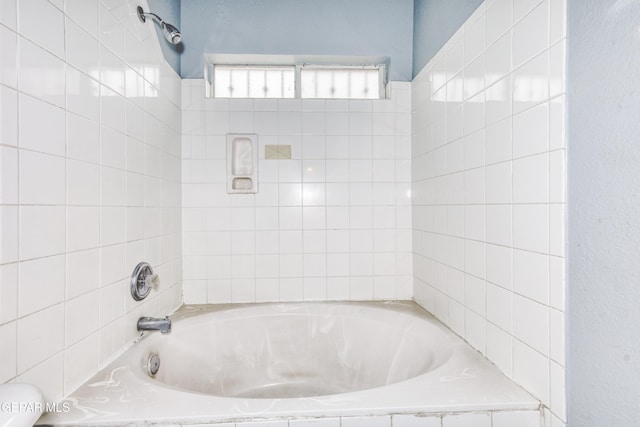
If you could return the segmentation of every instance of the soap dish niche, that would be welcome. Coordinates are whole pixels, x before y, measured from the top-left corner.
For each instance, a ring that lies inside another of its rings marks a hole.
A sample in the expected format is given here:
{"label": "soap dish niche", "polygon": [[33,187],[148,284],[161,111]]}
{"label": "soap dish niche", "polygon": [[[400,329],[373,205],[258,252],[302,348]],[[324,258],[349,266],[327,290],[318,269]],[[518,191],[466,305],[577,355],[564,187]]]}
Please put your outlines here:
{"label": "soap dish niche", "polygon": [[227,193],[231,194],[236,193],[244,194],[257,193],[258,187],[257,177],[258,155],[258,136],[255,134],[227,134]]}

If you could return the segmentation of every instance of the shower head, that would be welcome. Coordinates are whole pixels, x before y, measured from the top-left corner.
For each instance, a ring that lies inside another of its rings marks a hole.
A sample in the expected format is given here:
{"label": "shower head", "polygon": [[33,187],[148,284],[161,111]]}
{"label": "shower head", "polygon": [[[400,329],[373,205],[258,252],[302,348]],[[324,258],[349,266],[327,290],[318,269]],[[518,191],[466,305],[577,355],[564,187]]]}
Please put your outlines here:
{"label": "shower head", "polygon": [[181,42],[181,33],[176,27],[171,24],[164,21],[157,15],[153,13],[148,12],[144,12],[143,8],[139,6],[137,8],[137,13],[138,17],[141,22],[146,22],[146,17],[149,16],[160,25],[164,36],[169,42],[173,44],[177,44]]}
{"label": "shower head", "polygon": [[181,34],[179,30],[174,26],[168,23],[164,22],[161,25],[165,37],[170,43],[175,44],[180,43],[181,39]]}

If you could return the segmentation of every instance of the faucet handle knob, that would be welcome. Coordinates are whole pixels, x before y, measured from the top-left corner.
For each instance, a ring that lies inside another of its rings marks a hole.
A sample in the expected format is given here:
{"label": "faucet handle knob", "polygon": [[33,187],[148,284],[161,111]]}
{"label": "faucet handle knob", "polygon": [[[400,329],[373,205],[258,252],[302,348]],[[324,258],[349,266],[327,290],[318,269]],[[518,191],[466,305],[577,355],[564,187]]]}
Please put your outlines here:
{"label": "faucet handle knob", "polygon": [[151,273],[153,274],[146,275],[144,281],[145,279],[145,285],[149,287],[157,288],[160,282],[158,273]]}
{"label": "faucet handle knob", "polygon": [[140,262],[135,268],[131,276],[130,286],[132,298],[137,301],[141,301],[148,296],[152,289],[158,282],[157,274],[154,273],[150,264],[146,262]]}

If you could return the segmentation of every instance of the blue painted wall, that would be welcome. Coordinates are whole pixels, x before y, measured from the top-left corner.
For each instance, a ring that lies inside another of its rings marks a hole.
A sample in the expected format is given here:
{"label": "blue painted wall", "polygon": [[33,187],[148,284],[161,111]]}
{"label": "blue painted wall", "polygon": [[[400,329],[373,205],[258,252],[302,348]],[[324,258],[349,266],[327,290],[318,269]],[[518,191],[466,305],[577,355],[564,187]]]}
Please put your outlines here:
{"label": "blue painted wall", "polygon": [[[181,0],[148,0],[150,10],[145,10],[145,12],[153,12],[169,23],[177,27],[181,30]],[[181,74],[181,54],[184,46],[181,44],[173,45],[166,40],[158,25],[154,24],[158,36],[160,40],[160,47],[165,58],[179,76]]]}
{"label": "blue painted wall", "polygon": [[203,78],[203,57],[204,53],[340,55],[391,56],[390,79],[400,81],[410,81],[428,62],[482,2],[482,0],[233,0],[148,0],[151,10],[178,27],[183,34],[183,42],[177,46],[167,43],[158,29],[162,50],[168,62],[184,78]]}
{"label": "blue painted wall", "polygon": [[413,0],[184,0],[181,9],[181,29],[183,36],[184,51],[181,60],[181,77],[186,78],[203,78],[203,53],[273,54],[342,55],[391,56],[390,80],[408,81],[412,79],[413,15]]}
{"label": "blue painted wall", "polygon": [[414,0],[414,7],[413,59],[412,76],[415,77],[420,71],[477,8],[483,0]]}
{"label": "blue painted wall", "polygon": [[640,386],[640,146],[640,93],[638,79],[640,67],[640,40],[638,36],[640,17],[640,2],[613,0],[568,0],[568,147],[567,151],[568,191],[568,207],[567,390],[569,426],[637,426],[640,419],[640,405],[638,401]]}

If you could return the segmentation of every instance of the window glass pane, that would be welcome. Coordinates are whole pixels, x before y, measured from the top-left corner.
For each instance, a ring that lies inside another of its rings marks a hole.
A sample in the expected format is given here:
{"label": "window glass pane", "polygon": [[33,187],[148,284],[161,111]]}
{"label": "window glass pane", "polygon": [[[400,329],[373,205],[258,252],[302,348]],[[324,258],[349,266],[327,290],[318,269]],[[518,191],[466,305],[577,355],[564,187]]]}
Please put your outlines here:
{"label": "window glass pane", "polygon": [[281,70],[266,70],[265,75],[266,73],[265,96],[267,98],[284,98],[283,89],[283,79],[282,79],[284,72]]}
{"label": "window glass pane", "polygon": [[351,70],[336,70],[332,72],[332,83],[333,85],[332,90],[333,98],[350,98],[350,88],[351,84],[350,79]]}
{"label": "window glass pane", "polygon": [[263,69],[249,69],[248,71],[249,81],[248,94],[250,98],[264,98],[266,93],[265,70]]}
{"label": "window glass pane", "polygon": [[293,67],[291,70],[287,70],[283,71],[282,81],[283,83],[283,87],[282,89],[283,93],[282,98],[296,98],[295,78],[296,80],[295,74],[295,70]]}
{"label": "window glass pane", "polygon": [[335,82],[334,75],[333,71],[327,70],[315,70],[316,75],[316,79],[315,98],[335,98]]}
{"label": "window glass pane", "polygon": [[372,99],[380,99],[380,86],[379,82],[380,74],[379,70],[366,70],[367,80],[367,94],[368,94],[367,98]]}
{"label": "window glass pane", "polygon": [[241,68],[231,69],[231,98],[244,98],[248,97],[248,70]]}
{"label": "window glass pane", "polygon": [[310,70],[307,72],[301,73],[301,98],[317,98],[317,74],[314,70]]}
{"label": "window glass pane", "polygon": [[214,76],[214,83],[215,97],[231,97],[231,82],[230,77],[231,71],[227,69],[216,70]]}
{"label": "window glass pane", "polygon": [[367,90],[367,85],[366,76],[363,72],[359,71],[360,72],[351,72],[350,91],[350,97],[357,98],[364,98]]}

